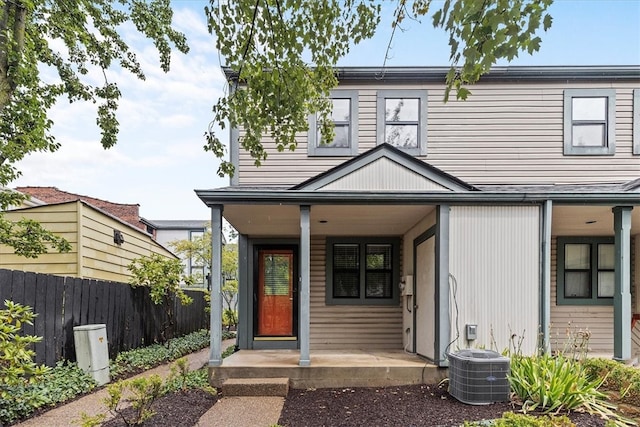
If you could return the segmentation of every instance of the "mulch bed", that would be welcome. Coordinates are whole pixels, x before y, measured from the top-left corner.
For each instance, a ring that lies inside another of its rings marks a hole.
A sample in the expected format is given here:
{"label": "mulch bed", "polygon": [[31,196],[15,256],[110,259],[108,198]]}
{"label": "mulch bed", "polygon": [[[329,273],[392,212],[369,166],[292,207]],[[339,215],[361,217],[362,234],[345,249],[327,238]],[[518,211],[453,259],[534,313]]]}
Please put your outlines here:
{"label": "mulch bed", "polygon": [[[156,413],[152,418],[142,424],[142,426],[151,427],[166,427],[189,426],[195,426],[201,416],[211,408],[218,401],[218,396],[202,390],[196,389],[186,391],[171,393],[158,399],[152,404],[152,408]],[[102,426],[109,427],[117,427],[126,426],[126,424],[119,416],[102,424]],[[123,411],[126,417],[131,417],[133,413],[131,407]]]}
{"label": "mulch bed", "polygon": [[[467,405],[450,396],[446,390],[446,386],[430,385],[367,388],[319,389],[304,390],[290,389],[278,424],[288,427],[315,427],[400,426],[406,427],[415,426],[441,427],[460,426],[464,421],[500,418],[504,412],[519,410],[509,403],[497,403],[489,405]],[[156,427],[195,426],[201,416],[213,406],[220,396],[216,396],[201,390],[190,390],[186,392],[178,392],[167,395],[155,401],[152,407],[156,414],[141,426]],[[571,412],[569,416],[578,427],[604,427],[606,422],[593,415]],[[103,423],[104,427],[119,427],[126,426],[122,419],[116,418]],[[127,409],[124,415],[131,416],[131,410]]]}
{"label": "mulch bed", "polygon": [[[362,426],[458,426],[466,421],[500,418],[504,412],[519,410],[508,403],[497,403],[489,405],[468,405],[458,401],[447,393],[446,386],[430,385],[416,385],[398,387],[290,390],[279,421],[280,425],[289,427],[308,426],[347,426],[351,427]],[[605,426],[605,422],[597,417],[586,414],[573,413],[568,415],[576,425],[586,427]]]}

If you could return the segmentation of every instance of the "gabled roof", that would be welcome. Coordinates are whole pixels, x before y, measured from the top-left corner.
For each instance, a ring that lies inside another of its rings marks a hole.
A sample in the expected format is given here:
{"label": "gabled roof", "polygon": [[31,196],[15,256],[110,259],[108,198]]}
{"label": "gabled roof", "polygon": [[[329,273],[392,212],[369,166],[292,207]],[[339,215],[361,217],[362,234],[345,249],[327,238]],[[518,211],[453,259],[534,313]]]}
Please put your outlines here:
{"label": "gabled roof", "polygon": [[127,204],[117,203],[93,197],[67,192],[51,186],[40,187],[34,186],[25,186],[21,187],[17,187],[16,191],[27,194],[40,200],[48,204],[54,204],[79,200],[88,202],[91,206],[96,207],[140,229],[145,229],[145,225],[140,222],[139,211],[140,204]]}
{"label": "gabled roof", "polygon": [[456,192],[477,191],[475,187],[423,161],[411,156],[391,145],[384,143],[329,170],[303,182],[291,188],[291,190],[322,191],[346,190],[353,191],[361,190],[382,191],[439,191]]}

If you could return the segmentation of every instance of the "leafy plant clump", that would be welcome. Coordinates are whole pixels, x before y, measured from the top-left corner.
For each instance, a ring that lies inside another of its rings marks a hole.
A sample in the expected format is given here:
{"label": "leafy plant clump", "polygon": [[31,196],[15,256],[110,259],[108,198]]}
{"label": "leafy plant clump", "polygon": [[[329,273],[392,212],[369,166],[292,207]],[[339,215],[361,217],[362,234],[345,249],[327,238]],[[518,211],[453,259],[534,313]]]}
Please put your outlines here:
{"label": "leafy plant clump", "polygon": [[[202,349],[206,347],[210,344],[210,337],[208,329],[203,329],[181,337],[172,339],[165,344],[155,344],[150,346],[127,351],[119,353],[110,365],[110,371],[112,378],[120,378],[139,371],[149,369],[161,364],[175,360],[185,355]],[[228,339],[233,337],[234,335],[223,332],[223,339]]]}
{"label": "leafy plant clump", "polygon": [[[201,389],[215,395],[217,391],[209,385],[208,376],[208,370],[204,368],[194,371],[190,371],[187,357],[176,360],[172,365],[169,377],[164,381],[157,375],[143,376],[126,380],[122,380],[107,387],[108,396],[104,401],[110,413],[124,422],[126,426],[139,425],[153,417],[155,413],[152,409],[152,405],[155,400],[170,393],[183,392],[194,389]],[[91,416],[83,412],[78,423],[84,427],[94,427],[100,425],[107,417],[106,412]]]}
{"label": "leafy plant clump", "polygon": [[29,410],[29,408],[41,406],[46,403],[41,396],[36,393],[24,391],[45,373],[49,372],[49,368],[43,365],[37,365],[33,360],[35,353],[33,349],[33,344],[40,341],[41,337],[21,334],[22,324],[32,325],[36,315],[31,308],[5,299],[3,309],[0,309],[0,424],[13,419],[20,413]]}
{"label": "leafy plant clump", "polygon": [[583,366],[587,374],[591,378],[605,378],[601,388],[606,391],[614,392],[618,394],[619,401],[635,405],[640,407],[640,371],[638,369],[613,360],[598,358],[592,358],[582,361]]}
{"label": "leafy plant clump", "polygon": [[560,411],[585,411],[612,420],[618,425],[627,425],[627,421],[621,418],[615,411],[616,406],[607,401],[607,397],[599,388],[606,378],[601,377],[589,377],[580,361],[560,355],[554,356],[547,354],[542,355],[529,357],[517,355],[511,357],[511,372],[509,379],[512,390],[522,402],[522,408],[524,412],[539,410],[545,413],[556,413]]}
{"label": "leafy plant clump", "polygon": [[465,422],[463,427],[537,427],[575,427],[575,425],[567,416],[560,416],[546,415],[537,417],[526,414],[518,414],[511,412],[505,412],[501,418],[493,420],[474,422]]}
{"label": "leafy plant clump", "polygon": [[81,370],[76,363],[61,361],[46,373],[29,383],[9,388],[10,399],[0,398],[0,425],[28,417],[40,408],[51,407],[92,390],[96,387],[96,382],[92,377]]}

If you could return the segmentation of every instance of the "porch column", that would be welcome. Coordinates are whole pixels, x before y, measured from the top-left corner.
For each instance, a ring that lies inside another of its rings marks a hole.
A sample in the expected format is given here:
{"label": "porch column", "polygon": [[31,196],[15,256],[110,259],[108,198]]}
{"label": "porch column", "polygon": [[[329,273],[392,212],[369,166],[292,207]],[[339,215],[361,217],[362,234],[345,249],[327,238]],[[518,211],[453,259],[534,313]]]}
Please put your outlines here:
{"label": "porch column", "polygon": [[212,249],[211,270],[210,274],[211,286],[210,295],[211,299],[210,316],[210,347],[209,366],[220,366],[222,363],[222,353],[221,349],[222,333],[222,298],[221,294],[222,280],[222,217],[223,207],[220,205],[211,206],[211,239]]}
{"label": "porch column", "polygon": [[300,226],[301,230],[300,239],[300,272],[299,295],[299,329],[300,355],[299,366],[310,366],[309,336],[310,334],[310,206],[300,206]]}
{"label": "porch column", "polygon": [[540,331],[542,338],[542,346],[541,351],[547,353],[550,349],[549,332],[550,324],[551,284],[551,238],[552,214],[553,202],[547,199],[542,206],[541,211],[542,215],[541,224],[541,252],[540,271],[541,281],[540,304]]}
{"label": "porch column", "polygon": [[447,353],[452,352],[451,321],[450,305],[449,258],[450,218],[450,206],[442,204],[438,208],[436,214],[436,278],[435,303],[436,311],[435,315],[436,323],[436,364],[440,367],[449,367]]}
{"label": "porch column", "polygon": [[624,361],[630,359],[631,355],[631,306],[630,283],[630,239],[631,217],[632,206],[617,206],[612,209],[614,216],[615,244],[615,288],[613,302],[614,300],[614,360]]}

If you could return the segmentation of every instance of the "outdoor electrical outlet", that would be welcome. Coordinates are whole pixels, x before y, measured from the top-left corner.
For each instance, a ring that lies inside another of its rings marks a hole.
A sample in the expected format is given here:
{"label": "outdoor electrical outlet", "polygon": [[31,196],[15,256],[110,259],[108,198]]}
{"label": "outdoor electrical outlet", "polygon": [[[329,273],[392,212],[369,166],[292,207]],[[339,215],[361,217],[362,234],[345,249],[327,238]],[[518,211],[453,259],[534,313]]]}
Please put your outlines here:
{"label": "outdoor electrical outlet", "polygon": [[469,341],[477,339],[477,325],[475,324],[467,324],[465,329],[466,339]]}

